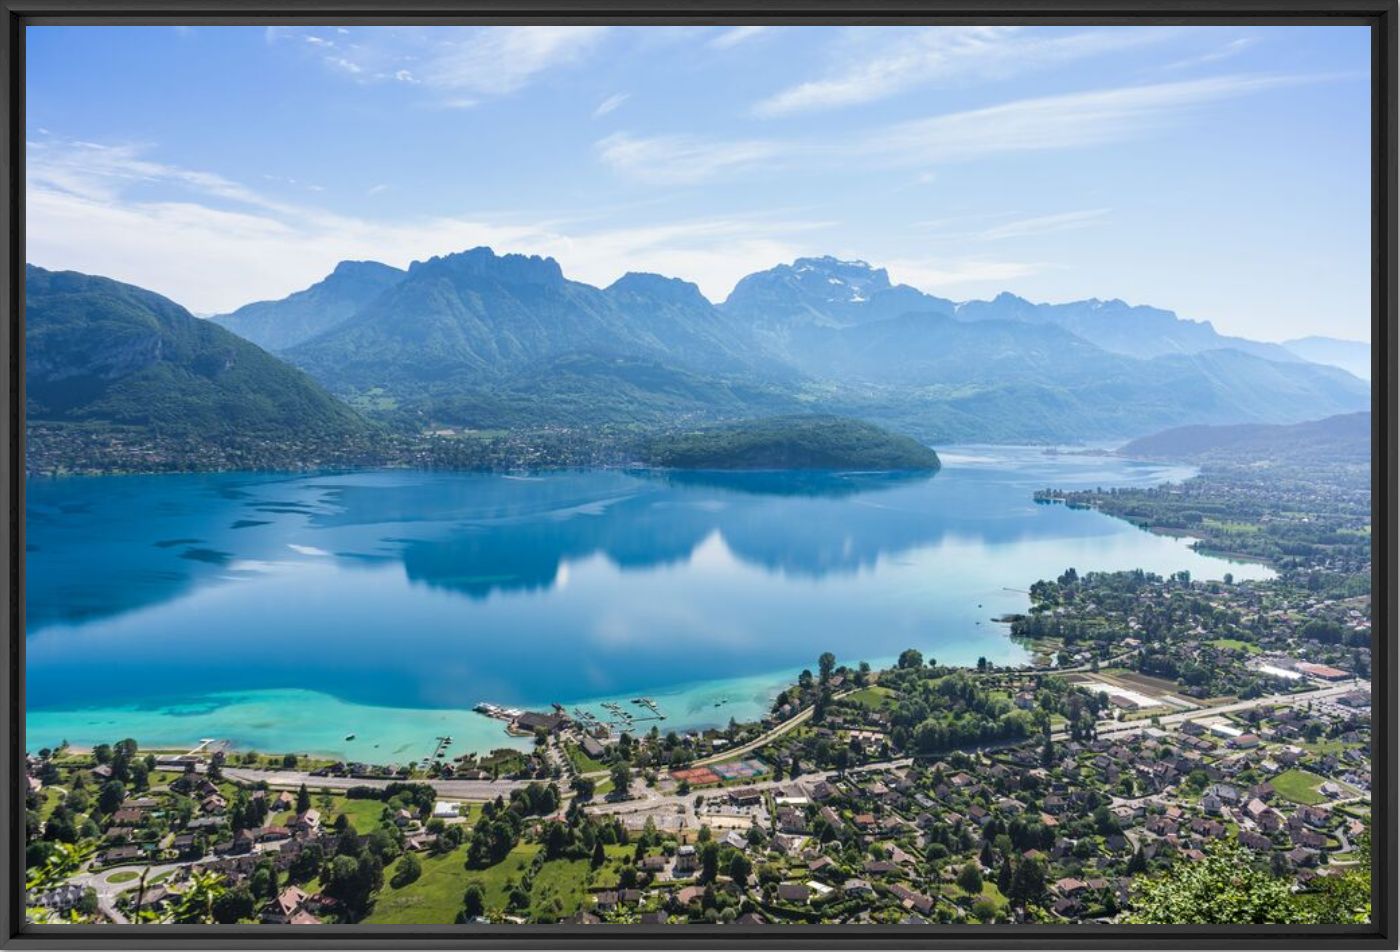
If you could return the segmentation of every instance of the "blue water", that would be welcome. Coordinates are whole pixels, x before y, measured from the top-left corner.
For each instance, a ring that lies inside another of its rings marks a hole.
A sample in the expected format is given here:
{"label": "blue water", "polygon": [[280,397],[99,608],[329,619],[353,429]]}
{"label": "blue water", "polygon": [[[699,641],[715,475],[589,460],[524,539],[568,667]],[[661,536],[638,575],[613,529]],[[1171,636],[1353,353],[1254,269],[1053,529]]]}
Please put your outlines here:
{"label": "blue water", "polygon": [[1259,577],[1267,570],[1198,555],[1180,540],[1157,537],[1101,514],[1033,503],[1037,488],[1145,485],[1188,474],[1162,465],[976,446],[944,452],[945,469],[932,478],[844,474],[677,474],[586,470],[528,477],[384,471],[336,475],[230,474],[40,479],[27,484],[27,745],[106,742],[129,734],[148,744],[180,745],[213,735],[256,749],[421,756],[440,732],[457,737],[455,752],[504,744],[500,725],[467,710],[479,701],[538,707],[554,702],[598,710],[600,701],[657,698],[667,718],[662,728],[699,726],[759,714],[782,681],[829,649],[843,662],[885,661],[910,646],[946,662],[1015,662],[1026,657],[993,617],[1025,609],[1029,583],[1073,567]]}

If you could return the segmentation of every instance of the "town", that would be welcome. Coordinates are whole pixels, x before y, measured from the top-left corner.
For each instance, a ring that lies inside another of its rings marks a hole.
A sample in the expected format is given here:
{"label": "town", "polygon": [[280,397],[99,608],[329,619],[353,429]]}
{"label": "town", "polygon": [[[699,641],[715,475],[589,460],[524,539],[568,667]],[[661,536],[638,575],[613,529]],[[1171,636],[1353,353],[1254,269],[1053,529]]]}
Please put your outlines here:
{"label": "town", "polygon": [[[1332,493],[1312,517],[1297,517],[1297,500],[1340,474],[1289,470],[1261,476],[1211,466],[1183,487],[1084,494],[1040,493],[1042,503],[1101,507],[1161,532],[1188,522],[1197,545],[1267,560],[1276,576],[1260,581],[1067,571],[1031,586],[1029,611],[1004,621],[1035,655],[1026,667],[947,666],[910,648],[889,668],[841,664],[828,652],[777,696],[763,720],[681,733],[627,714],[624,729],[565,711],[491,711],[533,740],[533,749],[434,757],[408,766],[345,763],[290,753],[273,757],[206,744],[189,751],[144,751],[129,738],[89,750],[36,750],[28,756],[29,904],[32,921],[337,923],[656,923],[1355,922],[1369,919],[1371,763],[1369,494]],[[1222,882],[1243,900],[1220,902]]]}

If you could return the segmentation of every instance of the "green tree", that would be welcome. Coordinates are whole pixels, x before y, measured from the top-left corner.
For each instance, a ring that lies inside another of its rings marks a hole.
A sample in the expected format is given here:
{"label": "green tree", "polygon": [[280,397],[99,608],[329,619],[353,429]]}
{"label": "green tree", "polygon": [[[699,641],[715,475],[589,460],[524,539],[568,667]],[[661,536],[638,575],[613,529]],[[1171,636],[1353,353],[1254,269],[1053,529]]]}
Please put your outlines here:
{"label": "green tree", "polygon": [[629,794],[631,772],[630,767],[626,762],[618,761],[611,766],[610,773],[614,792],[620,799],[626,799]]}
{"label": "green tree", "polygon": [[480,882],[473,881],[468,884],[464,892],[463,901],[462,917],[466,920],[471,920],[482,916],[485,911],[485,890]]}
{"label": "green tree", "polygon": [[742,887],[752,872],[752,863],[744,853],[736,851],[730,861],[728,873],[732,880]]}
{"label": "green tree", "polygon": [[1026,859],[1017,866],[1011,885],[1010,899],[1019,906],[1038,903],[1043,899],[1045,891],[1044,869],[1037,859]]}
{"label": "green tree", "polygon": [[983,879],[980,868],[973,862],[969,862],[960,869],[957,879],[957,884],[964,892],[974,895],[981,893],[983,886]]}
{"label": "green tree", "polygon": [[1188,863],[1180,862],[1162,877],[1135,881],[1132,898],[1133,910],[1128,921],[1141,924],[1294,924],[1309,920],[1299,901],[1294,898],[1287,881],[1255,868],[1249,852],[1232,844],[1217,843],[1210,848],[1204,861]]}
{"label": "green tree", "polygon": [[404,854],[396,866],[394,874],[390,882],[394,888],[401,888],[417,880],[422,875],[422,864],[414,853],[409,852]]}
{"label": "green tree", "polygon": [[214,922],[222,924],[232,924],[253,917],[256,903],[253,895],[247,886],[241,885],[224,892],[213,900],[211,911]]}
{"label": "green tree", "polygon": [[101,787],[98,797],[98,808],[102,813],[111,814],[116,811],[124,800],[126,792],[124,784],[117,780],[110,780]]}

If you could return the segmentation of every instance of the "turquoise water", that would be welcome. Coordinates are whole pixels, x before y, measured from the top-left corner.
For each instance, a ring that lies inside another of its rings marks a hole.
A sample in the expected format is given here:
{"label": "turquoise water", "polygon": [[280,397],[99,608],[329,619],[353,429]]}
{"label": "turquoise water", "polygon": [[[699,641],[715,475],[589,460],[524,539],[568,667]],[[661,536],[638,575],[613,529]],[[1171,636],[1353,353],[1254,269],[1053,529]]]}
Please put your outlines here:
{"label": "turquoise water", "polygon": [[634,729],[698,727],[758,715],[785,680],[829,649],[843,662],[886,661],[908,646],[947,662],[1016,662],[1025,657],[993,617],[1025,609],[1029,583],[1066,569],[1188,570],[1201,577],[1260,577],[1267,570],[1198,555],[1181,540],[1156,537],[1105,515],[1033,503],[1035,488],[1150,484],[1187,475],[1182,469],[1103,458],[1046,455],[1037,450],[962,448],[944,452],[945,469],[934,478],[843,474],[728,474],[580,471],[528,477],[388,471],[336,475],[232,474],[76,478],[28,483],[27,745],[88,744],[133,735],[146,744],[179,745],[212,736],[264,751],[304,751],[391,761],[429,754],[438,735],[452,734],[456,753],[506,744],[502,725],[468,710],[479,701],[542,708],[553,701],[603,714],[602,701],[616,701],[639,718],[648,713],[630,700],[643,694],[657,700],[666,721],[637,721]]}

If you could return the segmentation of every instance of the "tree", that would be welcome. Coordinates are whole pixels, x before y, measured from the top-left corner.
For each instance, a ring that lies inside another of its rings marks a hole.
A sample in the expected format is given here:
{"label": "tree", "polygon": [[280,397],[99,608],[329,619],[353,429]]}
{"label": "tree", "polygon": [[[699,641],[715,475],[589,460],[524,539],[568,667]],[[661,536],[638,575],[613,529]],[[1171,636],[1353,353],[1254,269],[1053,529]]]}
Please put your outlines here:
{"label": "tree", "polygon": [[980,869],[976,863],[970,861],[961,868],[957,878],[957,884],[965,892],[972,895],[980,894],[983,887],[983,879]]}
{"label": "tree", "polygon": [[1135,880],[1133,892],[1133,911],[1128,921],[1141,924],[1294,924],[1308,921],[1308,917],[1298,901],[1292,895],[1288,881],[1255,868],[1247,851],[1233,844],[1217,843],[1211,847],[1204,862],[1178,863],[1163,877]]}
{"label": "tree", "polygon": [[707,883],[713,883],[718,871],[718,844],[712,841],[707,841],[702,844],[699,851],[699,856],[701,871],[700,881]]}
{"label": "tree", "polygon": [[468,884],[464,892],[462,916],[468,921],[482,916],[485,911],[485,891],[481,883],[474,881]]}
{"label": "tree", "polygon": [[214,905],[227,889],[224,875],[197,869],[191,873],[184,889],[173,902],[170,914],[172,922],[187,924],[208,924],[214,921]]}
{"label": "tree", "polygon": [[1135,851],[1128,864],[1127,871],[1130,875],[1135,875],[1147,872],[1148,868],[1148,862],[1146,856],[1140,848]]}
{"label": "tree", "polygon": [[830,680],[835,668],[836,659],[833,653],[828,651],[821,654],[819,658],[819,681],[821,685],[825,686]]}
{"label": "tree", "polygon": [[1021,906],[1040,902],[1045,892],[1044,870],[1039,861],[1034,859],[1026,859],[1017,866],[1012,882],[1010,897],[1013,902]]}
{"label": "tree", "polygon": [[618,761],[611,766],[610,773],[614,791],[618,798],[626,799],[629,795],[631,772],[630,767],[626,762]]}
{"label": "tree", "polygon": [[903,651],[898,657],[897,666],[901,669],[916,669],[923,666],[923,657],[921,652],[915,649],[910,648]]}
{"label": "tree", "polygon": [[98,797],[98,806],[101,813],[112,814],[118,809],[125,798],[126,793],[124,784],[117,780],[110,780],[101,787]]}
{"label": "tree", "polygon": [[390,884],[395,888],[401,888],[417,880],[422,875],[422,864],[414,853],[410,852],[404,854],[402,858],[398,863]]}
{"label": "tree", "polygon": [[296,803],[296,810],[298,814],[303,813],[310,809],[311,805],[311,796],[304,783],[298,788]]}
{"label": "tree", "polygon": [[275,867],[270,861],[260,863],[250,878],[249,884],[251,892],[255,898],[267,901],[275,899],[279,891],[278,875]]}
{"label": "tree", "polygon": [[240,885],[223,893],[214,899],[211,910],[213,919],[216,923],[229,924],[252,918],[256,906],[254,897],[247,886]]}
{"label": "tree", "polygon": [[1008,858],[1003,861],[998,872],[997,885],[1000,892],[1005,896],[1009,896],[1014,878],[1014,870],[1011,860]]}
{"label": "tree", "polygon": [[312,841],[304,844],[293,859],[288,869],[289,880],[293,882],[306,882],[316,877],[320,870],[323,860],[324,853],[320,844]]}
{"label": "tree", "polygon": [[741,887],[745,884],[752,872],[752,863],[744,853],[736,851],[730,861],[728,873],[732,880]]}
{"label": "tree", "polygon": [[345,854],[337,855],[327,866],[322,882],[322,892],[340,902],[356,917],[364,912],[374,892],[383,886],[382,864],[378,857],[368,851],[357,857]]}
{"label": "tree", "polygon": [[591,868],[597,869],[604,865],[606,861],[606,852],[603,840],[599,839],[595,841],[591,862]]}

